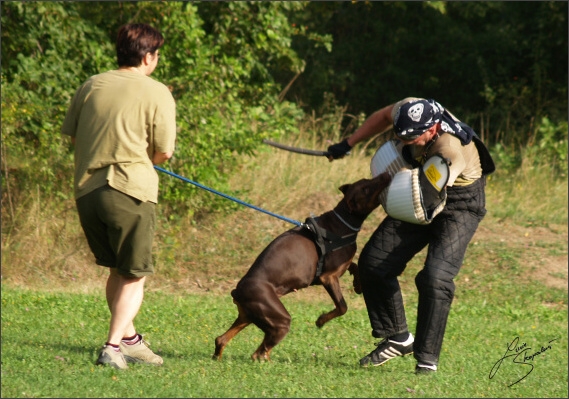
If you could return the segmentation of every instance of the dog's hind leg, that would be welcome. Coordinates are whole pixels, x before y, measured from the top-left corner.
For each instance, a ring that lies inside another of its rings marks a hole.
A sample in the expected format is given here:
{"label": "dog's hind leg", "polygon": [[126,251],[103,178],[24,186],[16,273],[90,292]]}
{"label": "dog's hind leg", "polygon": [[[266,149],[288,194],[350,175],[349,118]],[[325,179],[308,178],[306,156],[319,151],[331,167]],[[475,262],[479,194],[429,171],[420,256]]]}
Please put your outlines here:
{"label": "dog's hind leg", "polygon": [[248,311],[255,311],[255,316],[250,315],[253,323],[265,333],[263,341],[256,351],[252,354],[252,359],[261,361],[265,360],[270,361],[270,352],[288,333],[290,329],[291,319],[290,315],[278,297],[274,292],[267,292],[263,303],[258,303],[253,306],[248,307]]}
{"label": "dog's hind leg", "polygon": [[263,327],[262,329],[265,333],[264,338],[261,344],[251,357],[254,360],[264,361],[262,360],[270,361],[270,352],[279,342],[283,340],[288,333],[290,329],[290,322],[291,318],[287,311],[287,319],[284,318],[278,321],[278,323],[273,324],[269,327]]}
{"label": "dog's hind leg", "polygon": [[320,315],[316,322],[316,326],[320,328],[326,323],[332,319],[344,315],[347,311],[348,307],[346,302],[342,294],[340,286],[338,277],[334,275],[326,276],[322,275],[321,280],[322,284],[332,299],[335,305],[335,309],[329,312]]}
{"label": "dog's hind leg", "polygon": [[223,335],[219,336],[215,339],[215,351],[212,357],[213,360],[221,360],[222,355],[223,351],[226,346],[237,334],[251,323],[247,318],[238,303],[239,315],[232,325]]}

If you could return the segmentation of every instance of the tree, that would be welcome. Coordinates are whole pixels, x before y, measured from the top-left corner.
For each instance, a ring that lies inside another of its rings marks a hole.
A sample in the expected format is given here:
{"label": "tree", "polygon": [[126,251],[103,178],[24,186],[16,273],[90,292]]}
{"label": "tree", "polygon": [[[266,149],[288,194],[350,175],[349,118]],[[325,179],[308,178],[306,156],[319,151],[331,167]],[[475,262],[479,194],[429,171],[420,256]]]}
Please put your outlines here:
{"label": "tree", "polygon": [[[567,120],[567,17],[568,11],[567,2],[359,2],[311,2],[304,12],[296,13],[291,21],[311,31],[332,36],[333,51],[329,53],[320,48],[308,47],[303,37],[295,39],[292,46],[307,63],[305,71],[288,94],[306,110],[319,109],[327,100],[323,93],[329,93],[352,114],[369,114],[378,108],[410,95],[435,98],[480,132],[490,145],[500,141],[522,147],[538,129],[541,116],[550,116],[555,123]],[[519,130],[525,130],[527,134],[520,135]]]}
{"label": "tree", "polygon": [[[278,98],[282,88],[274,78],[273,73],[293,75],[299,73],[302,63],[290,46],[291,35],[299,33],[288,23],[287,13],[304,8],[305,3],[256,3],[125,2],[103,3],[63,2],[2,2],[2,52],[3,168],[14,171],[4,184],[24,189],[38,185],[49,195],[69,196],[72,161],[72,149],[59,132],[70,99],[80,84],[91,75],[115,68],[114,39],[119,26],[129,22],[146,22],[158,27],[166,38],[160,65],[152,76],[170,86],[177,103],[179,133],[175,155],[169,164],[176,172],[205,184],[214,184],[223,190],[230,172],[239,162],[238,155],[251,153],[267,135],[277,137],[287,132],[294,132],[303,113],[295,104]],[[164,179],[162,194],[167,203],[180,214],[185,210],[214,208],[228,205],[169,179]],[[201,15],[208,16],[205,26]],[[200,16],[199,6],[205,9]]]}

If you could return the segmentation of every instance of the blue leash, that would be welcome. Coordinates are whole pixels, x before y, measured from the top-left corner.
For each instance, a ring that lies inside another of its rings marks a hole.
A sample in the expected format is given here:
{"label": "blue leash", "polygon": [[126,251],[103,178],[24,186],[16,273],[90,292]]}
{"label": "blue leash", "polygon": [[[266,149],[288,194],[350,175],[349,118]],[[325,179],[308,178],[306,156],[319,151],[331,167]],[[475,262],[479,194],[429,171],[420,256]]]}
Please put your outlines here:
{"label": "blue leash", "polygon": [[172,176],[201,188],[218,195],[236,202],[242,205],[244,205],[256,210],[267,214],[288,222],[294,224],[298,226],[303,226],[303,223],[268,211],[253,205],[249,204],[238,199],[210,188],[201,184],[174,173],[155,165],[154,168],[157,170]]}

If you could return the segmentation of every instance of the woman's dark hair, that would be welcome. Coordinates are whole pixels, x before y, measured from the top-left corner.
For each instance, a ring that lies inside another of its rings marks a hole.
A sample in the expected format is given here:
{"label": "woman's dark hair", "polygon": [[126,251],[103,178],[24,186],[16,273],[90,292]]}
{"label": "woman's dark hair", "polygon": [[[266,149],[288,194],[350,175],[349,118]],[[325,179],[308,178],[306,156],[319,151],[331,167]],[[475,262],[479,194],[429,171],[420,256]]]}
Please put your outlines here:
{"label": "woman's dark hair", "polygon": [[152,27],[146,24],[127,24],[120,27],[118,32],[116,44],[117,58],[119,67],[138,67],[142,62],[142,60],[147,53],[154,53],[164,44],[164,39],[161,33]]}

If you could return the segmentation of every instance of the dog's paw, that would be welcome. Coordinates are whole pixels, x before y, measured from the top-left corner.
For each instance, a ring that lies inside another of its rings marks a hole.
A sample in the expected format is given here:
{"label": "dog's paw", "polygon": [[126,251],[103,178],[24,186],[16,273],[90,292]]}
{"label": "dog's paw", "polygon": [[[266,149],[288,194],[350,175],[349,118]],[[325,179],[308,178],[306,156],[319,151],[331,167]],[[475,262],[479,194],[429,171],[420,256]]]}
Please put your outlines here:
{"label": "dog's paw", "polygon": [[358,295],[362,293],[361,283],[359,275],[359,271],[358,266],[357,264],[352,262],[348,269],[348,270],[353,277],[353,288],[356,294],[358,294]]}

